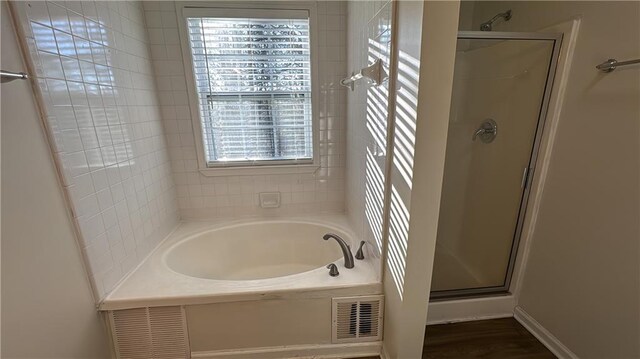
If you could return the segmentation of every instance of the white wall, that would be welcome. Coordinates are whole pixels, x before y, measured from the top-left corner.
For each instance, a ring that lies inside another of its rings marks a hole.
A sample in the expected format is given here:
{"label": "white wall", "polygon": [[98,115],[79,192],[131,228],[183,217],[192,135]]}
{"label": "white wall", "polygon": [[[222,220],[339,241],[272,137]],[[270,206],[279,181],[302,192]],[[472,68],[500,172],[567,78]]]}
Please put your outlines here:
{"label": "white wall", "polygon": [[431,2],[398,1],[397,51],[398,57],[397,89],[393,95],[395,102],[393,165],[391,169],[391,192],[390,219],[384,277],[385,302],[385,320],[384,343],[385,350],[390,358],[412,359],[421,357],[427,316],[427,308],[436,241],[452,89],[459,7],[459,1]]}
{"label": "white wall", "polygon": [[581,358],[640,358],[640,231],[639,227],[640,209],[640,66],[636,65],[620,68],[609,74],[600,73],[594,67],[609,58],[621,60],[640,58],[640,2],[572,2],[515,1],[511,2],[476,2],[473,28],[500,11],[513,9],[513,19],[496,25],[495,31],[534,31],[581,16],[581,23],[549,167],[518,302],[519,306]]}
{"label": "white wall", "polygon": [[[318,1],[318,48],[320,92],[317,110],[320,122],[320,169],[314,174],[288,174],[249,176],[226,176],[208,177],[201,174],[198,169],[194,134],[187,93],[187,86],[179,34],[175,1],[144,1],[144,7],[146,20],[149,31],[153,63],[157,78],[161,109],[166,131],[173,175],[176,184],[178,201],[182,218],[216,218],[263,215],[290,215],[300,213],[331,212],[344,212],[345,89],[337,83],[345,74],[346,51],[345,47],[346,3],[341,1]],[[263,209],[259,207],[258,193],[280,191],[282,204],[279,209]]]}
{"label": "white wall", "polygon": [[169,158],[161,121],[142,8],[139,2],[33,2],[14,2],[18,22],[28,46],[47,119],[47,127],[56,155],[80,234],[80,242],[97,298],[102,298],[162,240],[177,225],[178,216]]}
{"label": "white wall", "polygon": [[[2,295],[2,358],[65,358],[72,359],[109,358],[110,354],[104,329],[95,309],[89,282],[83,267],[82,257],[74,236],[72,220],[68,214],[52,158],[52,154],[45,138],[29,81],[16,81],[0,85],[1,109],[2,179],[1,183],[2,201],[1,289]],[[1,2],[2,70],[25,71],[15,39],[6,1]]]}
{"label": "white wall", "polygon": [[[368,242],[366,249],[369,255],[379,257],[382,251],[382,235],[385,179],[386,173],[386,164],[389,82],[387,78],[381,85],[375,86],[364,81],[359,81],[355,84],[354,91],[347,91],[347,134],[346,153],[347,157],[346,170],[346,210],[352,227],[359,237]],[[389,60],[391,41],[391,1],[349,1],[348,6],[347,28],[348,40],[347,44],[348,64],[348,72],[357,71],[369,65],[378,58],[383,61],[385,72],[389,73]]]}

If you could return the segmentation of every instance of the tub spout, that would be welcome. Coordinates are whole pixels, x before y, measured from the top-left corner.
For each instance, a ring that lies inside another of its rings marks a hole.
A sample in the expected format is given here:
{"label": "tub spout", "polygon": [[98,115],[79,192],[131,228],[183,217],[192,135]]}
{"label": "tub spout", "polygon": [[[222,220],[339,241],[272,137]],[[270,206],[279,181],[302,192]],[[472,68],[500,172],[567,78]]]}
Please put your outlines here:
{"label": "tub spout", "polygon": [[349,269],[354,268],[354,259],[350,247],[342,238],[335,234],[328,233],[323,236],[324,241],[329,239],[333,238],[337,241],[341,248],[343,253],[344,259],[344,266]]}

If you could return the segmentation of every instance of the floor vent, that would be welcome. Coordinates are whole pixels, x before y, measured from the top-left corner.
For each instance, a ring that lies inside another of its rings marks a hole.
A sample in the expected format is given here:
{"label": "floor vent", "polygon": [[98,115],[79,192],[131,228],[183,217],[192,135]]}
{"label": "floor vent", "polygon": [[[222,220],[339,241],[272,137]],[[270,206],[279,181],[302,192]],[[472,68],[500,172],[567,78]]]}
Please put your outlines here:
{"label": "floor vent", "polygon": [[336,343],[355,342],[380,341],[382,336],[383,307],[384,307],[382,294],[377,296],[367,296],[351,297],[333,298],[332,303],[332,342]]}
{"label": "floor vent", "polygon": [[179,306],[171,306],[169,307],[161,307],[141,308],[110,311],[109,317],[113,341],[118,359],[190,359],[190,353],[184,308]]}

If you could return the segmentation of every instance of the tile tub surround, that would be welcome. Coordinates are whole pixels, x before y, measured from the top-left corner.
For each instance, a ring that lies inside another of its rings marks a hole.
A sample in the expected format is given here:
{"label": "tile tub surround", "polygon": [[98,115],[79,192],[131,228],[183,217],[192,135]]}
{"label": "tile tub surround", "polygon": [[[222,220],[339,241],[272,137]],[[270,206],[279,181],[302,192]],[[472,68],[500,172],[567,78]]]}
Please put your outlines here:
{"label": "tile tub surround", "polygon": [[[219,280],[198,278],[175,272],[166,263],[167,254],[176,244],[205,232],[238,224],[246,224],[255,223],[253,219],[233,221],[226,219],[219,220],[184,222],[127,278],[100,304],[100,310],[113,310],[149,306],[206,304],[210,303],[267,299],[303,297],[325,297],[330,293],[336,296],[344,296],[380,294],[383,286],[378,279],[374,264],[378,261],[374,257],[356,261],[356,266],[352,269],[344,269],[342,257],[335,261],[341,271],[338,277],[330,277],[327,269],[323,267],[306,272],[280,277],[252,280]],[[337,214],[325,214],[323,215],[288,217],[285,221],[310,223],[335,228],[340,232],[349,234],[352,248],[358,242],[345,216]],[[329,246],[338,246],[332,241],[327,243],[321,238],[316,239]]]}
{"label": "tile tub surround", "polygon": [[140,2],[98,2],[88,1],[48,2],[41,1],[17,2],[12,4],[35,71],[33,76],[39,90],[43,109],[46,115],[46,127],[58,164],[66,194],[70,201],[87,269],[91,278],[96,299],[103,298],[129,272],[146,257],[177,224],[179,218],[166,141],[163,131],[142,7]]}
{"label": "tile tub surround", "polygon": [[[251,176],[230,176],[208,177],[201,174],[197,166],[196,151],[181,46],[179,38],[176,3],[172,1],[145,1],[143,5],[149,36],[161,108],[181,216],[185,219],[235,218],[249,216],[268,216],[326,212],[344,212],[344,188],[346,124],[345,103],[346,89],[337,83],[346,73],[346,2],[336,1],[317,1],[318,27],[318,78],[320,91],[317,111],[320,122],[320,168],[315,174],[286,174]],[[263,209],[259,207],[258,193],[280,191],[282,198],[282,206],[276,209]]]}
{"label": "tile tub surround", "polygon": [[[356,83],[354,91],[349,91],[347,97],[347,114],[346,175],[346,211],[352,226],[359,237],[368,239],[370,243],[367,247],[373,256],[379,256],[382,248],[382,232],[386,158],[388,102],[388,80],[379,86],[367,85],[363,80]],[[374,58],[379,58],[383,61],[385,72],[389,73],[389,63],[391,31],[390,27],[392,14],[390,1],[350,1],[348,5],[348,71],[355,71],[372,63]]]}

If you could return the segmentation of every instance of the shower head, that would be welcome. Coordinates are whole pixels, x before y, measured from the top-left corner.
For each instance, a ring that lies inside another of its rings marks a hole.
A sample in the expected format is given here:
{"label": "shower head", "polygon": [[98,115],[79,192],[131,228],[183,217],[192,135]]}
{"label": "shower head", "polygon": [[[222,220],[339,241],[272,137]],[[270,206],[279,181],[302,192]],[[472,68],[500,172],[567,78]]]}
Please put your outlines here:
{"label": "shower head", "polygon": [[512,15],[512,14],[511,10],[507,10],[506,12],[500,13],[496,15],[491,19],[489,21],[485,22],[480,25],[480,30],[483,31],[492,31],[492,26],[494,22],[501,18],[505,21],[509,21],[511,19]]}

